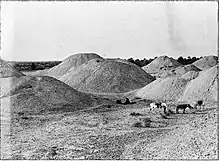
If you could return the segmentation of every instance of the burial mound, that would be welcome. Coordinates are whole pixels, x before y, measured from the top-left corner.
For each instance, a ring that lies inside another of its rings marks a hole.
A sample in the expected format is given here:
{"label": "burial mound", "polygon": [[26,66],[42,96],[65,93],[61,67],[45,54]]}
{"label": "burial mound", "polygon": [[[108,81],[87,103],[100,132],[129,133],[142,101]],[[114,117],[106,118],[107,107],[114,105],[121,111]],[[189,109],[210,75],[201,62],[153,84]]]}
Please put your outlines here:
{"label": "burial mound", "polygon": [[162,78],[158,79],[142,88],[136,92],[135,96],[150,100],[161,100],[172,101],[176,100],[181,96],[185,89],[188,81],[187,81],[184,79],[176,77],[169,77],[165,78]]}
{"label": "burial mound", "polygon": [[82,53],[78,54],[72,55],[67,58],[64,60],[63,61],[63,62],[56,66],[45,72],[45,75],[55,77],[53,78],[58,78],[65,74],[70,68],[77,67],[89,61],[89,60],[98,58],[99,59],[103,59],[103,58],[96,54],[92,53]]}
{"label": "burial mound", "polygon": [[182,101],[194,101],[199,100],[214,101],[218,101],[218,66],[215,66],[211,68],[200,73],[198,77],[191,81],[190,82],[183,94],[183,96],[179,99]]}
{"label": "burial mound", "polygon": [[69,112],[90,107],[101,104],[109,100],[99,98],[99,97],[93,95],[80,92],[74,89],[62,82],[51,77],[46,76],[42,76],[36,77],[28,76],[30,77],[25,77],[16,84],[13,89],[12,89],[1,98],[2,109],[4,107],[10,111],[14,114],[20,112],[31,114],[43,114],[50,113],[65,112]]}
{"label": "burial mound", "polygon": [[146,72],[150,74],[154,73],[158,73],[161,70],[167,69],[171,69],[171,68],[173,69],[181,65],[178,61],[173,59],[173,58],[165,56],[161,56],[159,57],[154,60],[149,64],[143,67],[142,67]]}
{"label": "burial mound", "polygon": [[20,77],[25,75],[24,74],[15,69],[5,61],[0,58],[0,78],[16,77]]}
{"label": "burial mound", "polygon": [[151,82],[155,79],[139,67],[135,65],[132,65],[116,61],[100,59],[93,59],[88,62],[83,64],[77,68],[70,69],[67,73],[60,78],[60,80],[66,83],[72,87],[80,91],[100,93],[104,92],[109,93],[114,93],[127,92],[135,89],[140,88]]}
{"label": "burial mound", "polygon": [[210,55],[212,56],[206,56],[201,59],[200,59],[193,63],[193,65],[194,65],[198,68],[202,70],[206,70],[218,64],[218,57],[216,56]]}

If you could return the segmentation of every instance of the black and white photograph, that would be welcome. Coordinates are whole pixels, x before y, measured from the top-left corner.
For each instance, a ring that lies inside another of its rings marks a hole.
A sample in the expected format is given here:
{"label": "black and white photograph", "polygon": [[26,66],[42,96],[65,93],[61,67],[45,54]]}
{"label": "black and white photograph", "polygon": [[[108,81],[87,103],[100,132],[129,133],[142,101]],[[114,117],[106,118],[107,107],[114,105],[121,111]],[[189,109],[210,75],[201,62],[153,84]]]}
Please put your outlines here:
{"label": "black and white photograph", "polygon": [[0,70],[1,148],[0,160],[7,160],[219,160],[219,154],[219,1],[213,1],[96,1],[4,1],[0,1]]}

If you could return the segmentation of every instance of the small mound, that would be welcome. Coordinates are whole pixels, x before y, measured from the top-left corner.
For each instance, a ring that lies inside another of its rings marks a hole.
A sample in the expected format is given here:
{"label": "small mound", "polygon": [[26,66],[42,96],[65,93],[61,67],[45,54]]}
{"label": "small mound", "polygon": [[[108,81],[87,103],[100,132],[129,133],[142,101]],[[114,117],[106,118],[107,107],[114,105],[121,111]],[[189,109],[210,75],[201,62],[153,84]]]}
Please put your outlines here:
{"label": "small mound", "polygon": [[198,71],[190,71],[181,76],[181,78],[182,78],[189,81],[194,79],[198,77],[199,73]]}
{"label": "small mound", "polygon": [[187,82],[185,79],[174,77],[167,77],[169,78],[162,79],[158,79],[144,87],[136,92],[136,97],[139,97],[151,100],[177,100],[182,94],[183,93],[186,86]]}
{"label": "small mound", "polygon": [[146,72],[150,74],[159,72],[161,70],[175,68],[181,65],[177,60],[175,60],[172,58],[165,56],[161,56],[159,57],[154,60],[149,64],[143,67],[142,67]]}
{"label": "small mound", "polygon": [[5,61],[0,58],[0,78],[16,77],[26,76],[24,74],[15,69]]}
{"label": "small mound", "polygon": [[182,67],[178,67],[175,69],[175,73],[178,75],[182,75],[190,71],[202,71],[194,65],[192,64],[188,64],[190,65],[186,65]]}
{"label": "small mound", "polygon": [[[51,77],[45,76],[35,77],[26,77],[16,84],[13,89],[12,89],[6,94],[1,98],[1,102],[10,102],[10,107],[8,107],[12,113],[22,112],[30,114],[41,114],[50,113],[65,112],[69,112],[90,107],[103,103],[104,99],[100,99],[100,98],[90,94],[86,94],[78,91],[70,87],[64,83]],[[2,104],[3,107],[9,104]]]}
{"label": "small mound", "polygon": [[48,71],[46,71],[45,75],[50,76],[57,78],[58,78],[65,74],[69,69],[73,67],[77,67],[87,62],[92,59],[103,59],[103,58],[96,54],[92,53],[82,53],[78,54],[72,55],[65,59],[63,62],[56,66],[52,68]]}
{"label": "small mound", "polygon": [[204,58],[200,59],[193,63],[193,65],[194,65],[198,68],[202,70],[206,70],[218,64],[218,57],[216,56],[210,55],[212,56],[205,56]]}
{"label": "small mound", "polygon": [[215,66],[205,71],[200,73],[198,77],[190,82],[183,94],[183,95],[180,100],[183,101],[194,101],[199,100],[214,101],[218,101],[218,66]]}
{"label": "small mound", "polygon": [[93,59],[77,68],[78,69],[70,69],[65,75],[60,78],[60,80],[66,83],[72,87],[80,91],[100,93],[100,92],[105,93],[118,93],[127,92],[135,89],[140,88],[153,81],[154,79],[153,77],[148,74],[143,70],[139,67],[135,65],[131,65],[124,63],[116,61],[107,60],[101,59]]}

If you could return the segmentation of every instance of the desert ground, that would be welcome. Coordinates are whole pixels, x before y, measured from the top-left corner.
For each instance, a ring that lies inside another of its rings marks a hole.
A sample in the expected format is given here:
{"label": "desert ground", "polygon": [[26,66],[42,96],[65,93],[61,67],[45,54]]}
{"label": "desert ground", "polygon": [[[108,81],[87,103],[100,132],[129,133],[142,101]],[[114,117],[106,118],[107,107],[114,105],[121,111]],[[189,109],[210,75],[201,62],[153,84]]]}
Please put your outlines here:
{"label": "desert ground", "polygon": [[[158,160],[159,159],[174,160],[189,159],[219,159],[218,145],[219,141],[218,135],[219,127],[218,121],[219,117],[218,86],[218,56],[207,56],[189,65],[182,65],[172,58],[165,56],[160,56],[143,68],[121,59],[109,59],[103,58],[96,54],[76,54],[70,56],[57,65],[49,69],[32,72],[23,72],[16,69],[4,60],[0,60],[1,102],[1,159],[29,159],[45,160],[50,159],[81,159],[85,160],[134,159]],[[156,108],[150,111],[151,103],[162,102],[167,105],[166,111],[162,108]],[[177,114],[176,107],[181,104],[189,104],[194,108],[187,108],[185,113],[181,110]],[[202,106],[193,106],[198,100],[202,100]]]}

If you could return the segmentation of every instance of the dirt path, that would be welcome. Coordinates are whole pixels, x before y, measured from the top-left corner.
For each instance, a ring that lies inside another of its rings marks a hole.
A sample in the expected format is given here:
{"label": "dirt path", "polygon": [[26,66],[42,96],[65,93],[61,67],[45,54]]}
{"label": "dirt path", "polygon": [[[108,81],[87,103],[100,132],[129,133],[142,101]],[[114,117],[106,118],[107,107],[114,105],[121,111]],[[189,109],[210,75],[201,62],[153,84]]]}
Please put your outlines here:
{"label": "dirt path", "polygon": [[[133,105],[114,107],[103,109],[96,109],[58,115],[42,116],[38,116],[25,120],[18,120],[13,122],[13,128],[10,138],[11,152],[6,153],[3,159],[166,159],[171,159],[209,158],[213,159],[217,157],[217,117],[216,108],[206,107],[210,109],[194,114],[190,113],[186,114],[177,114],[169,116],[169,119],[163,119],[155,115],[149,113],[148,105],[144,103],[139,103]],[[163,123],[166,127],[141,128],[131,126],[141,118],[151,118],[153,124]],[[194,139],[203,150],[208,148],[210,152],[199,150],[194,151],[195,147]],[[142,116],[130,116],[130,112],[139,112]],[[198,138],[211,138],[206,141],[198,141]],[[189,147],[190,143],[194,143]],[[181,152],[179,154],[177,150]]]}

